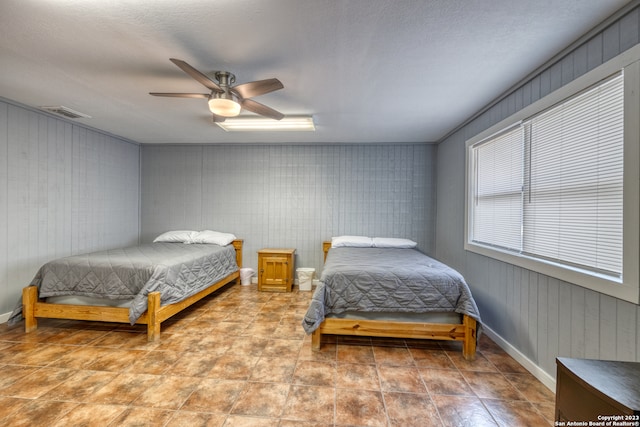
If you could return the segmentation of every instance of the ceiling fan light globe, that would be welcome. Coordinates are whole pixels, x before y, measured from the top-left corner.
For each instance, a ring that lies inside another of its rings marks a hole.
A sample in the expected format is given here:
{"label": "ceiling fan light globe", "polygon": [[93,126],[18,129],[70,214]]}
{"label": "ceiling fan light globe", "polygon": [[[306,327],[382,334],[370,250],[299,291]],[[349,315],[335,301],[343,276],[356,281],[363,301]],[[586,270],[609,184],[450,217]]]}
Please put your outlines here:
{"label": "ceiling fan light globe", "polygon": [[230,99],[220,98],[211,98],[208,102],[209,107],[211,112],[217,116],[226,117],[234,117],[240,114],[241,108],[240,104],[235,101]]}

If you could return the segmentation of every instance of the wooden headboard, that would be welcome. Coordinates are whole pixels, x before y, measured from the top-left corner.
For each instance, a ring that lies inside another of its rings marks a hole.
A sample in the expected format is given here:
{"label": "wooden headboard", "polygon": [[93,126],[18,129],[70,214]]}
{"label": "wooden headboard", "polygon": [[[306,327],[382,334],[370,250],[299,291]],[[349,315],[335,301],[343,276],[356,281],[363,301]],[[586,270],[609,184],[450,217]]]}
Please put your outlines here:
{"label": "wooden headboard", "polygon": [[242,268],[242,261],[243,261],[242,257],[243,239],[236,239],[232,241],[232,245],[233,245],[236,252],[236,263],[237,261],[238,268]]}
{"label": "wooden headboard", "polygon": [[322,245],[323,249],[324,257],[324,261],[326,261],[327,254],[329,250],[331,247],[331,241],[323,241]]}

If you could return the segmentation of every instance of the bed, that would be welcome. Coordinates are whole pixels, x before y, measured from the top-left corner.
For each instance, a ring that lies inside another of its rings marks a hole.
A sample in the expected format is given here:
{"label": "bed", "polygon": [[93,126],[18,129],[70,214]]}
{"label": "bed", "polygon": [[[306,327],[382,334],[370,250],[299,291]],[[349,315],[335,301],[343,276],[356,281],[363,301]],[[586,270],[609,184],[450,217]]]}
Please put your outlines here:
{"label": "bed", "polygon": [[24,319],[25,332],[29,333],[37,329],[37,318],[46,318],[140,324],[147,325],[147,339],[152,342],[160,339],[161,323],[191,305],[226,285],[239,280],[239,270],[242,265],[242,252],[243,240],[228,234],[224,242],[213,243],[207,239],[193,240],[199,232],[189,232],[188,238],[177,238],[175,232],[171,232],[174,239],[161,239],[162,234],[152,243],[73,256],[51,261],[41,267],[29,286],[23,289],[21,303],[12,314],[8,322],[12,324]]}
{"label": "bed", "polygon": [[[453,269],[423,254],[412,245],[381,245],[377,248],[374,243],[358,242],[354,247],[348,244],[344,246],[326,241],[323,245],[325,264],[317,287],[303,321],[303,327],[307,333],[312,335],[312,349],[319,350],[324,334],[461,341],[463,358],[471,361],[475,358],[477,334],[480,318],[476,304],[463,277]],[[391,239],[394,243],[403,240]]]}

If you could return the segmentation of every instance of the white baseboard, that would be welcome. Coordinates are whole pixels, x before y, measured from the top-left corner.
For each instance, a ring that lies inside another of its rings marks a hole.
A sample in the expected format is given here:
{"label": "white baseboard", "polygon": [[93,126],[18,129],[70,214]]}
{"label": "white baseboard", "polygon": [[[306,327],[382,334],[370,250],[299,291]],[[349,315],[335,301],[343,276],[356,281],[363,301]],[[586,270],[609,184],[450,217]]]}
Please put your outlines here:
{"label": "white baseboard", "polygon": [[9,313],[0,314],[0,324],[5,323],[7,322],[11,314],[11,312],[7,312]]}
{"label": "white baseboard", "polygon": [[482,324],[482,333],[484,333],[507,353],[517,361],[548,388],[555,393],[556,389],[556,380],[518,350],[500,336],[494,331]]}

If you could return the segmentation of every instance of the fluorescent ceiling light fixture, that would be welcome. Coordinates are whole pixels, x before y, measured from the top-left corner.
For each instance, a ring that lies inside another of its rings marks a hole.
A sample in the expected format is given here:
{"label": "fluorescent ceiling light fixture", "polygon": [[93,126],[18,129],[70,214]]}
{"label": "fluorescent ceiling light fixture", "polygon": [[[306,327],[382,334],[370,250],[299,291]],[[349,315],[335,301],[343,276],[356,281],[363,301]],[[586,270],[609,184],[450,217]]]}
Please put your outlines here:
{"label": "fluorescent ceiling light fixture", "polygon": [[280,120],[276,120],[264,117],[258,117],[249,116],[247,117],[238,117],[227,119],[223,122],[217,122],[215,123],[226,131],[315,131],[315,127],[312,116],[286,116]]}

